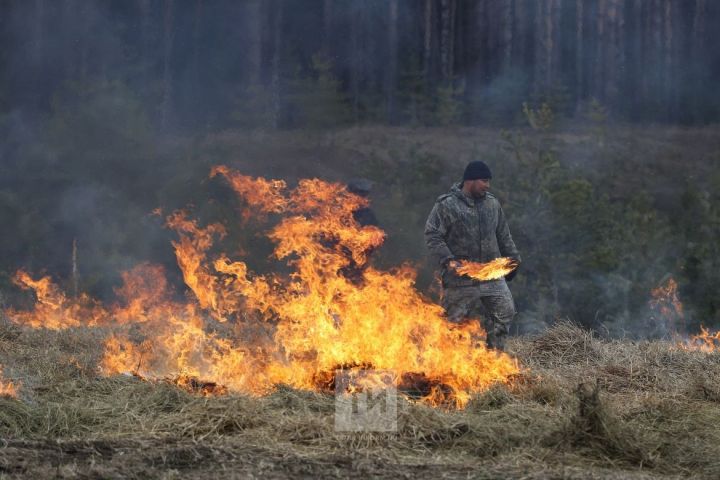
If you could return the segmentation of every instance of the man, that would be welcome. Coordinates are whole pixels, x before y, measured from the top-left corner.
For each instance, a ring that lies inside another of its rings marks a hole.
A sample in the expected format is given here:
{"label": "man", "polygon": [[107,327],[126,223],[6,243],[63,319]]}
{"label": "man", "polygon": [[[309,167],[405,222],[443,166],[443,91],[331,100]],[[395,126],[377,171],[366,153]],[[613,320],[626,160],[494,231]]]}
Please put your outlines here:
{"label": "man", "polygon": [[[499,257],[511,257],[519,264],[520,256],[511,236],[504,214],[498,200],[489,191],[492,174],[490,169],[483,161],[473,161],[468,164],[464,172],[463,181],[454,185],[449,192],[438,198],[427,220],[425,228],[425,239],[430,252],[442,269],[442,304],[446,311],[448,320],[455,323],[477,320],[485,310],[486,345],[491,348],[503,351],[510,323],[516,312],[512,296],[504,278],[487,281],[478,281],[458,274],[454,271],[460,264],[459,260],[464,259],[484,263]],[[510,281],[514,275],[514,271],[506,277]]]}

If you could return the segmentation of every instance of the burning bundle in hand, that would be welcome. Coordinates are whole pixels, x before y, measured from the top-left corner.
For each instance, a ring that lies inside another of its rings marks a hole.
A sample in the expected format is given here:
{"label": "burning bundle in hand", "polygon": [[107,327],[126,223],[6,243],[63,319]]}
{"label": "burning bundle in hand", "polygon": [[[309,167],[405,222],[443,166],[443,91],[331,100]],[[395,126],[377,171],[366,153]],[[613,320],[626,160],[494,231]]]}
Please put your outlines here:
{"label": "burning bundle in hand", "polygon": [[515,259],[507,257],[500,257],[486,263],[481,263],[464,260],[460,261],[460,265],[455,270],[458,274],[470,277],[474,279],[484,281],[502,278],[514,270],[518,265]]}

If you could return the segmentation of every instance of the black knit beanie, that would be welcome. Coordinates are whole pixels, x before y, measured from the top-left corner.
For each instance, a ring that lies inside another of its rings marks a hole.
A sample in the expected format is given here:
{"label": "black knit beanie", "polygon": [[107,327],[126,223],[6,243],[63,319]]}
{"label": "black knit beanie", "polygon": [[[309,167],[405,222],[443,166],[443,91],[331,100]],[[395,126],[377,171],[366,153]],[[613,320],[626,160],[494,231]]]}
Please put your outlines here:
{"label": "black knit beanie", "polygon": [[481,161],[471,161],[466,167],[463,176],[463,180],[488,179],[492,179],[492,174],[490,169],[487,164]]}

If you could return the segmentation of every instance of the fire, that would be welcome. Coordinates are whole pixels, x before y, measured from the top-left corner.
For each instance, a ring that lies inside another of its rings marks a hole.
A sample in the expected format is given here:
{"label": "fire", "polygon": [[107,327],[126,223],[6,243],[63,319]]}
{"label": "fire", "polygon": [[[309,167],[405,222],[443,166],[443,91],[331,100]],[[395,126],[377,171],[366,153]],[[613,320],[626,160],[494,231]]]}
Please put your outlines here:
{"label": "fire", "polygon": [[[452,325],[445,320],[442,309],[415,290],[415,271],[406,265],[384,272],[368,263],[369,254],[383,243],[386,234],[378,227],[358,225],[352,212],[368,205],[367,199],[350,193],[344,186],[315,179],[302,180],[292,189],[283,181],[248,177],[221,165],[210,172],[226,180],[244,207],[241,225],[264,230],[275,246],[273,258],[286,264],[290,274],[257,274],[242,260],[217,251],[217,241],[226,236],[226,228],[219,223],[202,226],[181,210],[168,215],[165,223],[179,235],[173,244],[178,264],[192,297],[177,301],[169,291],[162,268],[145,264],[123,274],[124,285],[116,291],[120,301],[106,310],[73,310],[74,301],[64,298],[56,288],[48,297],[37,281],[28,287],[37,289],[38,303],[32,312],[10,312],[10,319],[33,327],[62,328],[81,325],[111,325],[100,370],[106,375],[129,373],[149,379],[170,379],[187,389],[204,394],[219,394],[227,390],[262,395],[282,384],[305,389],[332,389],[336,370],[356,372],[370,369],[392,372],[392,381],[400,390],[428,404],[464,406],[474,392],[478,392],[497,382],[505,382],[520,369],[508,355],[492,351],[476,343],[484,334],[478,324]],[[511,272],[510,263],[498,262],[497,271]]]}
{"label": "fire", "polygon": [[3,371],[1,366],[0,368],[0,396],[14,397],[15,398],[18,396],[19,384],[4,380],[3,377]]}
{"label": "fire", "polygon": [[651,290],[651,299],[649,303],[652,314],[652,317],[655,321],[662,322],[666,331],[675,334],[684,334],[686,329],[683,305],[678,296],[678,287],[676,282],[671,276],[665,283]]}
{"label": "fire", "polygon": [[85,294],[83,294],[77,298],[69,298],[46,276],[35,281],[27,272],[20,270],[16,274],[13,280],[22,289],[35,291],[36,299],[35,308],[31,311],[19,311],[12,309],[7,309],[6,314],[16,322],[35,328],[44,328],[56,330],[81,326],[98,326],[107,315],[102,307]]}
{"label": "fire", "polygon": [[708,353],[714,352],[716,350],[720,347],[720,331],[713,333],[703,326],[700,326],[701,332],[696,335],[692,335],[686,345],[686,348],[694,350],[699,350]]}
{"label": "fire", "polygon": [[649,303],[653,320],[662,322],[667,332],[671,333],[675,340],[677,347],[683,349],[701,351],[707,353],[714,352],[720,345],[720,332],[713,333],[702,325],[700,327],[700,333],[687,336],[685,335],[686,323],[683,304],[679,298],[677,282],[671,276],[666,282],[651,291],[651,299]]}
{"label": "fire", "polygon": [[479,263],[466,260],[460,260],[460,266],[455,270],[458,274],[467,276],[482,281],[498,279],[504,277],[515,269],[518,265],[512,258],[506,257],[500,257],[486,263]]}

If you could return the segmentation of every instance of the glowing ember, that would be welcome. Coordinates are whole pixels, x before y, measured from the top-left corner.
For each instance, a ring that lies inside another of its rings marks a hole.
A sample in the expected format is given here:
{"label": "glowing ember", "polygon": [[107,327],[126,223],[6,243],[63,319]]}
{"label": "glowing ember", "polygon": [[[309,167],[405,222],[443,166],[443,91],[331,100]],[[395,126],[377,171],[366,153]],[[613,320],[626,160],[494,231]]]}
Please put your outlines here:
{"label": "glowing ember", "polygon": [[0,367],[0,396],[14,397],[15,398],[18,394],[19,384],[4,380],[3,375],[2,367]]}
{"label": "glowing ember", "polygon": [[[123,275],[124,285],[116,291],[121,301],[107,310],[74,309],[75,303],[64,298],[55,288],[50,296],[37,289],[38,303],[33,312],[9,312],[12,320],[35,327],[60,328],[81,325],[113,325],[113,332],[106,341],[101,370],[106,375],[129,373],[149,379],[174,379],[181,387],[204,394],[224,393],[222,389],[263,395],[282,383],[298,388],[324,390],[334,383],[334,371],[339,368],[362,370],[374,369],[393,372],[392,383],[411,396],[432,405],[464,405],[472,394],[498,382],[504,382],[519,371],[516,362],[505,354],[487,350],[475,341],[484,334],[478,324],[454,325],[447,322],[441,309],[414,289],[415,272],[408,265],[384,272],[368,264],[368,254],[384,242],[384,232],[375,226],[359,226],[352,213],[368,204],[365,198],[350,193],[343,185],[304,179],[292,190],[282,181],[247,177],[222,166],[213,168],[211,176],[224,176],[241,201],[243,225],[253,222],[252,229],[264,229],[275,245],[274,257],[290,266],[291,275],[255,275],[246,263],[214,250],[216,241],[227,234],[221,224],[202,226],[178,210],[165,219],[180,238],[172,244],[184,279],[194,297],[185,301],[173,301],[161,268],[144,264]],[[505,274],[513,269],[505,263]],[[28,286],[41,288],[38,281]]]}
{"label": "glowing ember", "polygon": [[518,265],[512,258],[504,257],[500,257],[486,263],[479,263],[466,260],[460,260],[460,266],[455,270],[458,274],[470,277],[474,279],[484,281],[498,279],[503,277],[512,272]]}

